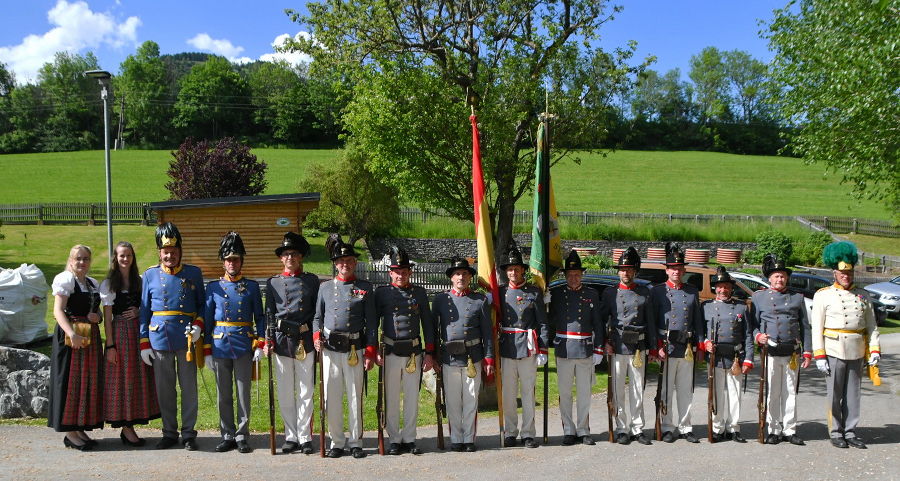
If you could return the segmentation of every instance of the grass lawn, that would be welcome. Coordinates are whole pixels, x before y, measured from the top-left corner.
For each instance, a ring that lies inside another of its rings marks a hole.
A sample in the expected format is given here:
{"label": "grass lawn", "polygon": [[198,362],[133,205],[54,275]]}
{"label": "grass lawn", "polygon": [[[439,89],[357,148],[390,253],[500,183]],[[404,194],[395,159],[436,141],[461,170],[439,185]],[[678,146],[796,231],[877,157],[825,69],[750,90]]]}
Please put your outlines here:
{"label": "grass lawn", "polygon": [[[615,151],[605,157],[600,154],[582,154],[580,166],[568,160],[557,164],[552,169],[558,209],[564,211],[637,212],[703,214],[793,215],[822,215],[890,219],[892,213],[882,204],[872,201],[857,202],[845,195],[850,188],[839,184],[837,176],[824,174],[823,166],[805,164],[799,159],[768,156],[746,156],[708,152]],[[0,169],[11,179],[0,193],[0,204],[47,202],[101,202],[105,197],[103,151],[62,153],[0,155]],[[111,152],[113,201],[159,201],[169,198],[165,187],[170,151],[149,151],[128,150]],[[269,164],[267,194],[296,193],[296,186],[308,165],[333,161],[339,157],[340,150],[254,149],[254,153]],[[533,200],[529,194],[520,200],[517,208],[531,210]]]}
{"label": "grass lawn", "polygon": [[900,239],[896,238],[874,236],[855,234],[841,234],[841,236],[846,238],[855,243],[859,250],[870,253],[875,253],[883,255],[887,255],[900,256]]}
{"label": "grass lawn", "polygon": [[878,328],[881,335],[888,334],[900,332],[900,319],[890,318],[885,319],[884,324]]}

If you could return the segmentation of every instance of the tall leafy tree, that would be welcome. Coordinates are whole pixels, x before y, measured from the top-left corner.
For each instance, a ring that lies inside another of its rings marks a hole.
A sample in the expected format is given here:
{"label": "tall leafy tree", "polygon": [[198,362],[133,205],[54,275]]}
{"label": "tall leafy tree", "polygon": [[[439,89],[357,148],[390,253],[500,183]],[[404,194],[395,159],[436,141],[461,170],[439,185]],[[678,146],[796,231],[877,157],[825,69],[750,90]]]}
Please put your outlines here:
{"label": "tall leafy tree", "polygon": [[694,83],[701,122],[706,122],[714,120],[727,120],[731,118],[729,88],[723,53],[715,47],[706,47],[698,54],[691,57],[689,76]]}
{"label": "tall leafy tree", "polygon": [[148,147],[167,147],[172,140],[172,128],[171,121],[173,109],[172,104],[174,92],[170,90],[167,80],[166,66],[160,57],[159,46],[156,42],[148,40],[143,43],[134,54],[127,57],[120,66],[120,73],[115,82],[117,100],[124,103],[127,142]]}
{"label": "tall leafy tree", "polygon": [[736,113],[737,119],[744,123],[751,123],[771,120],[772,100],[768,77],[768,67],[762,62],[752,57],[749,53],[739,50],[723,52],[724,75],[729,82],[732,104],[731,111]]}
{"label": "tall leafy tree", "polygon": [[[339,73],[353,79],[353,93],[343,118],[344,128],[368,155],[367,168],[395,187],[402,198],[430,208],[444,208],[459,219],[472,219],[471,178],[471,136],[468,117],[473,108],[481,125],[483,166],[497,248],[507,245],[511,235],[515,203],[532,188],[534,140],[539,115],[545,108],[544,89],[550,90],[550,110],[559,117],[554,126],[554,139],[593,139],[598,145],[605,135],[609,110],[587,109],[586,105],[598,106],[626,88],[639,68],[628,65],[636,45],[631,44],[608,53],[595,46],[602,24],[611,21],[617,9],[597,0],[506,0],[461,2],[452,0],[333,0],[308,4],[309,16],[287,11],[291,17],[305,25],[314,39],[298,39],[291,46],[314,56],[313,68]],[[572,153],[556,148],[556,161]]]}
{"label": "tall leafy tree", "polygon": [[897,49],[900,36],[900,2],[896,0],[801,0],[775,12],[765,34],[775,55],[772,64],[774,80],[781,89],[779,105],[781,114],[798,128],[790,139],[790,148],[809,162],[819,162],[843,177],[843,181],[852,185],[855,196],[885,200],[900,221],[900,166],[897,161],[900,142],[900,56]]}
{"label": "tall leafy tree", "polygon": [[223,57],[211,56],[207,61],[192,67],[190,73],[182,78],[175,108],[176,115],[172,123],[188,135],[203,138],[214,138],[241,133],[250,120],[250,113],[253,109],[246,81],[235,71],[231,63]]}
{"label": "tall leafy tree", "polygon": [[84,71],[99,69],[99,64],[93,53],[89,52],[83,56],[66,52],[57,52],[54,57],[54,62],[43,64],[38,73],[38,81],[45,104],[51,108],[51,113],[41,127],[38,142],[38,149],[44,151],[58,151],[81,150],[99,147],[103,129],[102,111],[99,86],[95,80],[83,76]]}
{"label": "tall leafy tree", "polygon": [[15,87],[15,75],[7,67],[5,63],[0,62],[0,135],[9,132],[12,127],[10,116],[10,108],[12,91]]}

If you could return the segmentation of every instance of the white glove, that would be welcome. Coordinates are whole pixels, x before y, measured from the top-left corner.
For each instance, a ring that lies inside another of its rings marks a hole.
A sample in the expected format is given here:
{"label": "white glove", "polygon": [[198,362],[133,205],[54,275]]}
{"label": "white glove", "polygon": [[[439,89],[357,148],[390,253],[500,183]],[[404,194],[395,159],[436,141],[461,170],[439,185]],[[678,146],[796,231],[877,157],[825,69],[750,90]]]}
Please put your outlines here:
{"label": "white glove", "polygon": [[200,338],[202,332],[199,326],[193,325],[185,328],[185,334],[186,336],[190,335],[192,339],[192,342],[197,342]]}
{"label": "white glove", "polygon": [[252,360],[253,362],[257,362],[260,361],[263,356],[263,350],[260,348],[258,348],[254,350],[254,352]]}
{"label": "white glove", "polygon": [[595,366],[600,364],[603,360],[604,359],[604,355],[595,353],[593,355],[593,363]]}
{"label": "white glove", "polygon": [[149,349],[143,349],[140,351],[140,355],[143,362],[147,365],[152,367],[153,352],[152,349],[147,348]]}
{"label": "white glove", "polygon": [[548,305],[551,301],[551,294],[548,289],[548,291],[544,293],[543,297],[543,301],[545,305]]}
{"label": "white glove", "polygon": [[877,365],[880,360],[880,354],[875,352],[874,352],[870,354],[870,357],[868,363],[871,367]]}
{"label": "white glove", "polygon": [[827,375],[830,374],[830,369],[828,364],[827,359],[817,359],[816,362],[816,366],[819,371]]}
{"label": "white glove", "polygon": [[208,354],[204,356],[204,366],[212,370],[214,369],[214,362],[213,358],[211,354]]}
{"label": "white glove", "polygon": [[548,358],[546,354],[537,354],[536,357],[536,363],[538,367],[543,366],[547,363],[548,359]]}

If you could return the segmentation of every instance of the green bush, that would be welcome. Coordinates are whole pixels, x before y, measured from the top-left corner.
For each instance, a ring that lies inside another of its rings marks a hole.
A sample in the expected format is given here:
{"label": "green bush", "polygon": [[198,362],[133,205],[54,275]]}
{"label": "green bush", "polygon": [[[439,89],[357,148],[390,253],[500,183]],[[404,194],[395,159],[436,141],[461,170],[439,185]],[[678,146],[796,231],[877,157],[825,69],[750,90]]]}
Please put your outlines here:
{"label": "green bush", "polygon": [[795,243],[793,254],[791,262],[798,265],[808,265],[810,266],[821,265],[822,259],[822,253],[825,247],[833,241],[831,237],[828,233],[819,231],[812,231],[809,235]]}
{"label": "green bush", "polygon": [[591,255],[582,257],[582,263],[583,267],[590,269],[607,269],[611,268],[614,264],[611,258],[605,256],[597,255]]}
{"label": "green bush", "polygon": [[752,264],[760,264],[764,256],[769,253],[775,254],[780,259],[790,260],[793,253],[793,243],[791,238],[781,232],[772,230],[768,230],[757,235],[755,241],[758,249],[749,251],[745,255],[745,262]]}

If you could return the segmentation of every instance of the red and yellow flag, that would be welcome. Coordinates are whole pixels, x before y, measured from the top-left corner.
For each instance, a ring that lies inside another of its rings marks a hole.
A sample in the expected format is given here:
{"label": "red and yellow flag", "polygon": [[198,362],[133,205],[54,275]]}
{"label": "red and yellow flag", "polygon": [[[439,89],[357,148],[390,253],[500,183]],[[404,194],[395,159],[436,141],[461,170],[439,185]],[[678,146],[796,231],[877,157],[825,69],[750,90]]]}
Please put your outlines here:
{"label": "red and yellow flag", "polygon": [[500,319],[499,287],[495,268],[492,232],[485,190],[480,150],[479,132],[477,126],[477,117],[473,113],[470,117],[473,140],[472,176],[474,209],[474,220],[476,233],[478,282],[484,288],[490,290],[493,300],[492,304],[496,319]]}

